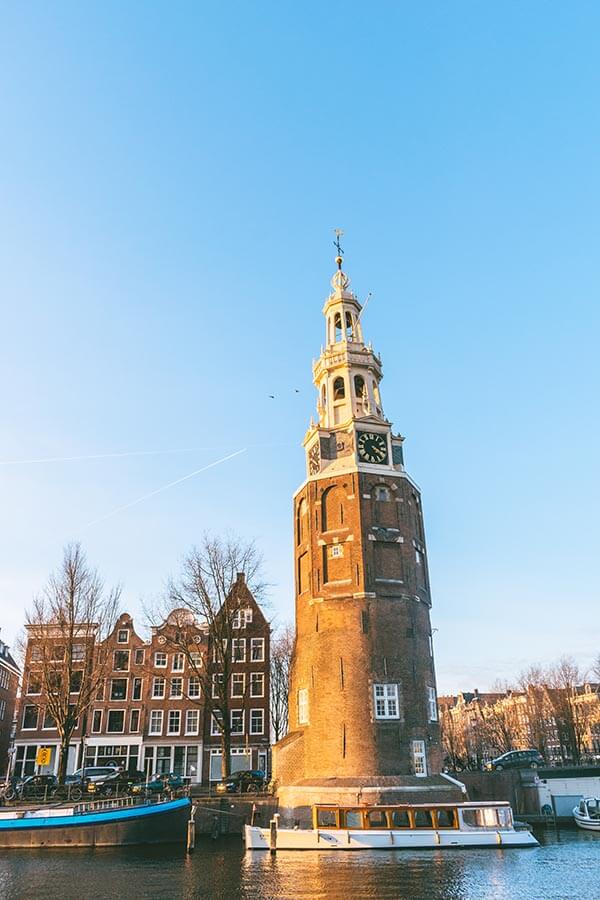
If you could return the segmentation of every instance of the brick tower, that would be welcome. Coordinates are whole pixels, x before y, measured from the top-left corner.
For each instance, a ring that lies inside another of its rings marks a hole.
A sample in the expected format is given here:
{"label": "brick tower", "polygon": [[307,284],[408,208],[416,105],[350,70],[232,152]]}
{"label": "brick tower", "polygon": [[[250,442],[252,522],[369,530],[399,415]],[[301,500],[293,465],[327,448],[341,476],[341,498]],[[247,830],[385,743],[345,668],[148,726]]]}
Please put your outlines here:
{"label": "brick tower", "polygon": [[440,772],[441,755],[430,619],[430,594],[420,492],[403,467],[402,439],[384,414],[380,391],[383,365],[370,344],[364,343],[360,302],[350,290],[340,254],[324,307],[326,344],[312,370],[317,393],[318,423],[311,423],[304,440],[308,476],[294,497],[294,536],[296,592],[296,641],[290,690],[290,734],[275,748],[275,777],[280,785],[324,784],[324,779],[338,779],[338,783],[405,784]]}

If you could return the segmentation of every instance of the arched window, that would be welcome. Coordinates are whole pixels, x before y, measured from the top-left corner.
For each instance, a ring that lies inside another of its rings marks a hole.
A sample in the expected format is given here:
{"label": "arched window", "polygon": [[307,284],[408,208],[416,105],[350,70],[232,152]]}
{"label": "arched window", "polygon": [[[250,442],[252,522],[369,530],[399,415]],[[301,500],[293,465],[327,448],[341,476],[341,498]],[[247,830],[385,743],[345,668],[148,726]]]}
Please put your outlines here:
{"label": "arched window", "polygon": [[346,333],[346,341],[353,341],[353,325],[352,316],[350,312],[346,311],[345,315]]}
{"label": "arched window", "polygon": [[381,502],[390,501],[390,491],[388,487],[384,485],[376,485],[373,491],[373,495],[375,500]]}
{"label": "arched window", "polygon": [[334,380],[333,387],[333,397],[334,401],[341,400],[345,399],[345,385],[343,377],[338,377]]}
{"label": "arched window", "polygon": [[322,406],[325,407],[327,398],[326,384],[325,383],[322,385],[321,394],[321,398]]}
{"label": "arched window", "polygon": [[354,386],[355,394],[357,398],[362,399],[365,388],[365,382],[363,376],[359,375],[354,375]]}
{"label": "arched window", "polygon": [[341,312],[336,312],[334,318],[335,342],[341,341],[342,337],[342,321]]}
{"label": "arched window", "polygon": [[321,517],[322,531],[326,531],[343,527],[344,517],[344,509],[343,505],[346,498],[345,493],[339,485],[331,485],[323,494],[321,500]]}
{"label": "arched window", "polygon": [[307,506],[303,497],[297,507],[297,513],[296,530],[297,544],[299,545],[303,542],[306,536],[307,523],[306,522]]}

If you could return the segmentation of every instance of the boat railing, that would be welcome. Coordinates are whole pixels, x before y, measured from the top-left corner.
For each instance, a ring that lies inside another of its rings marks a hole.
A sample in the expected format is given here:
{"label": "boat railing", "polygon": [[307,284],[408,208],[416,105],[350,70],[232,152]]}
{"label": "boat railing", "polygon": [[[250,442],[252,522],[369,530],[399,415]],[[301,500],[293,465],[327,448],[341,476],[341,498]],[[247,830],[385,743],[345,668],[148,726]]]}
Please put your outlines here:
{"label": "boat railing", "polygon": [[115,809],[120,809],[140,805],[147,805],[155,801],[129,796],[131,797],[125,797],[91,801],[82,802],[75,805],[74,810],[75,815]]}

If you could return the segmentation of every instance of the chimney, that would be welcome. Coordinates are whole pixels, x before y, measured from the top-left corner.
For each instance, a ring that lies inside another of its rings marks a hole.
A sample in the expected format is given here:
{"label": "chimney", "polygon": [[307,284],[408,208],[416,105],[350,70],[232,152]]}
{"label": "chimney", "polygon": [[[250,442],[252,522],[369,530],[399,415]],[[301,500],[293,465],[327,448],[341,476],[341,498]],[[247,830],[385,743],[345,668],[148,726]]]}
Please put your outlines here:
{"label": "chimney", "polygon": [[237,576],[236,579],[237,583],[241,583],[241,584],[245,583],[245,573],[243,572],[237,572]]}

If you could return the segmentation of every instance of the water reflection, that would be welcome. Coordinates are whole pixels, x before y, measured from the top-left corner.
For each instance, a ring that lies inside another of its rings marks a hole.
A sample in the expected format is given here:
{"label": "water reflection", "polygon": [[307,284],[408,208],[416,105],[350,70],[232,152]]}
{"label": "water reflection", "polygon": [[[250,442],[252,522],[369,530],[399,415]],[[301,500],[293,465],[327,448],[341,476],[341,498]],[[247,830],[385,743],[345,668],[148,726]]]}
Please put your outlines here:
{"label": "water reflection", "polygon": [[520,850],[383,851],[371,852],[289,852],[244,854],[238,837],[218,842],[200,841],[194,854],[189,857],[179,850],[159,848],[83,851],[5,851],[0,854],[0,899],[7,900],[54,897],[91,900],[153,898],[180,898],[184,900],[248,900],[363,900],[503,900],[566,900],[598,900],[600,893],[598,862],[600,855],[600,835],[565,831],[544,833],[541,848]]}

